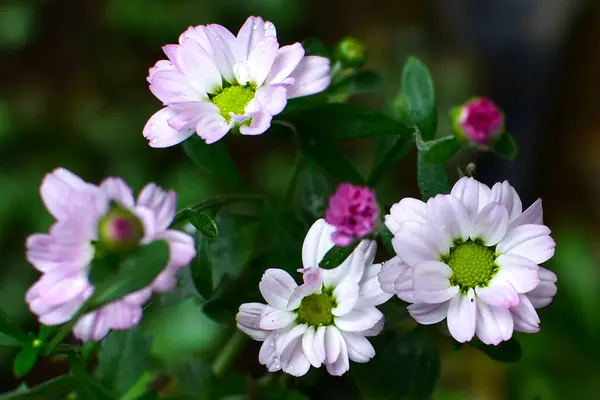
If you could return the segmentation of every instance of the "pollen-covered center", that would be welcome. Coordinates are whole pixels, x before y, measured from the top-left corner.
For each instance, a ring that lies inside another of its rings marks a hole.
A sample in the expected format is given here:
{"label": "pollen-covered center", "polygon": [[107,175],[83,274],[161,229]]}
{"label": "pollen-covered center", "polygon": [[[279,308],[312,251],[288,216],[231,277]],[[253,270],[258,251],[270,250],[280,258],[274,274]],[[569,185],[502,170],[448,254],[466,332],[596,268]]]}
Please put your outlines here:
{"label": "pollen-covered center", "polygon": [[499,268],[495,264],[495,256],[493,250],[479,243],[470,241],[459,244],[451,250],[449,256],[445,261],[453,271],[453,275],[450,279],[452,285],[458,285],[462,291],[477,287],[486,287]]}
{"label": "pollen-covered center", "polygon": [[301,303],[298,312],[297,322],[301,324],[306,324],[310,326],[327,325],[331,325],[333,321],[332,309],[337,305],[331,293],[331,291],[323,290],[322,294],[313,294],[304,298]]}
{"label": "pollen-covered center", "polygon": [[231,119],[230,113],[243,116],[245,108],[255,96],[255,90],[249,85],[242,86],[238,85],[223,88],[223,90],[217,94],[211,99],[213,103],[219,107],[221,115],[225,118],[228,123]]}

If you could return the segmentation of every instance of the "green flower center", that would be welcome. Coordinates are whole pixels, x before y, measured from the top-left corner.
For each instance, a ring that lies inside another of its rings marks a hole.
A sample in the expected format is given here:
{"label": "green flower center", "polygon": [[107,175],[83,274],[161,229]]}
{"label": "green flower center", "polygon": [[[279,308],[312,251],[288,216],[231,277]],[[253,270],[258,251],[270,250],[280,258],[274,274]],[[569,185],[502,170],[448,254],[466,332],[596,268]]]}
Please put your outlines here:
{"label": "green flower center", "polygon": [[467,242],[459,244],[451,250],[447,259],[443,260],[453,271],[453,275],[450,279],[451,285],[458,285],[463,293],[475,287],[486,287],[499,269],[495,264],[495,255],[493,250],[476,241],[467,241]]}
{"label": "green flower center", "polygon": [[118,207],[113,207],[111,211],[100,221],[98,229],[98,237],[99,239],[97,244],[100,248],[110,252],[115,252],[129,251],[137,247],[144,234],[143,226],[140,220],[131,211],[122,209]]}
{"label": "green flower center", "polygon": [[227,122],[231,121],[230,113],[243,116],[245,108],[254,97],[255,95],[255,89],[249,85],[242,86],[238,85],[234,86],[229,86],[224,88],[217,94],[211,98],[212,102],[219,107],[221,115],[225,118]]}
{"label": "green flower center", "polygon": [[322,294],[313,294],[304,298],[301,303],[298,312],[297,322],[300,324],[306,324],[310,326],[329,325],[333,324],[333,316],[331,311],[336,305],[335,299],[333,298],[331,290],[323,290]]}

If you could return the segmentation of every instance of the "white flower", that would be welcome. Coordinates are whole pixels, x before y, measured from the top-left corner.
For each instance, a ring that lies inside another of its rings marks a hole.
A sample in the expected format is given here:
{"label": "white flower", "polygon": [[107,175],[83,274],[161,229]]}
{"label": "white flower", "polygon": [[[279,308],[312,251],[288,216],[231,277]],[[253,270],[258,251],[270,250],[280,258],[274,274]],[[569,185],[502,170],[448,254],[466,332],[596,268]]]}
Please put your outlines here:
{"label": "white flower", "polygon": [[539,320],[535,309],[549,304],[556,291],[556,275],[538,265],[550,259],[554,255],[555,243],[550,236],[550,229],[542,224],[542,207],[540,199],[523,212],[521,200],[513,187],[506,182],[495,184],[492,189],[472,178],[462,178],[455,185],[449,195],[439,195],[424,202],[415,199],[407,198],[394,205],[385,219],[386,225],[394,235],[392,243],[398,256],[385,263],[379,276],[383,291],[397,294],[399,298],[412,304],[407,309],[420,324],[435,324],[446,318],[450,333],[459,342],[470,341],[476,334],[483,343],[496,345],[511,338],[513,331],[536,332],[539,328]]}
{"label": "white flower", "polygon": [[364,240],[339,267],[331,270],[323,270],[317,266],[327,251],[333,246],[331,235],[335,229],[320,219],[312,226],[305,239],[302,250],[303,274],[304,283],[298,286],[293,278],[285,271],[278,269],[267,269],[260,282],[259,289],[268,304],[250,303],[241,305],[236,318],[238,327],[255,340],[264,342],[259,353],[259,362],[264,365],[272,372],[280,370],[295,376],[303,376],[311,366],[317,368],[324,364],[331,375],[343,375],[349,368],[349,360],[363,363],[369,361],[376,353],[366,337],[377,335],[383,327],[384,316],[376,307],[389,299],[391,295],[382,291],[377,279],[381,266],[372,264],[376,249],[375,241]]}

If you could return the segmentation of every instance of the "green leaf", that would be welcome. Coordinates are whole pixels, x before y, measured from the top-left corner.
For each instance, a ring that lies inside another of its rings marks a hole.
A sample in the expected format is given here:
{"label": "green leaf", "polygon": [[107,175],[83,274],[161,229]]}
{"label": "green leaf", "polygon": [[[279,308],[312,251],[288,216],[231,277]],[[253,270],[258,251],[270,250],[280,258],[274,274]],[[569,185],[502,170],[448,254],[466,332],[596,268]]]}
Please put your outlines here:
{"label": "green leaf", "polygon": [[444,165],[433,165],[425,162],[423,153],[419,151],[417,163],[417,176],[418,184],[422,194],[424,202],[440,193],[444,194],[450,192],[450,186],[448,180],[447,173]]}
{"label": "green leaf", "polygon": [[164,241],[156,241],[140,248],[139,251],[128,257],[122,264],[118,272],[110,279],[103,283],[98,285],[96,292],[90,300],[89,305],[90,309],[94,309],[118,299],[128,294],[141,289],[149,285],[164,268],[167,264],[169,259],[169,249],[168,244]]}
{"label": "green leaf", "polygon": [[[408,334],[399,334],[388,344],[377,351],[375,358],[367,364],[356,364],[352,366],[350,372],[364,398],[373,399],[413,399],[418,400],[430,398],[440,373],[440,357],[435,343],[431,337],[427,334],[425,329],[418,328]],[[380,336],[376,339],[382,341],[385,338]]]}
{"label": "green leaf", "polygon": [[199,232],[205,236],[210,239],[215,239],[218,235],[218,228],[214,220],[207,214],[203,212],[195,212],[190,216],[189,220],[192,224]]}
{"label": "green leaf", "polygon": [[99,361],[97,369],[98,377],[103,384],[115,393],[121,395],[127,392],[143,374],[148,363],[148,359],[150,354],[151,342],[150,338],[144,334],[140,327],[123,331],[113,331],[101,342],[99,356]]}
{"label": "green leaf", "polygon": [[0,333],[0,346],[5,347],[16,347],[21,346],[21,342],[20,342],[15,338],[11,336],[7,335],[3,333]]}
{"label": "green leaf", "polygon": [[403,136],[389,137],[383,137],[377,138],[375,152],[374,163],[369,175],[368,182],[369,186],[374,187],[380,182],[385,173],[389,171],[391,167],[397,163],[411,150],[414,143],[413,136]]}
{"label": "green leaf", "polygon": [[511,338],[510,340],[502,342],[496,346],[484,344],[478,340],[474,340],[468,343],[473,347],[476,348],[484,353],[493,360],[501,362],[518,362],[522,357],[522,350],[519,342],[515,338]]}
{"label": "green leaf", "polygon": [[189,158],[206,173],[214,177],[215,180],[231,187],[241,189],[246,186],[239,174],[223,143],[219,142],[208,145],[198,135],[194,135],[183,143],[184,150]]}
{"label": "green leaf", "polygon": [[26,343],[30,341],[30,339],[26,332],[20,328],[18,324],[10,317],[7,314],[0,310],[0,333],[10,336],[14,338],[19,342]]}
{"label": "green leaf", "polygon": [[392,245],[393,234],[389,230],[384,224],[380,230],[379,234],[382,242],[383,242],[384,246],[388,252],[388,256],[393,256],[397,255]]}
{"label": "green leaf", "polygon": [[212,239],[199,232],[196,235],[196,240],[195,245],[197,254],[190,264],[191,274],[194,285],[199,294],[206,300],[210,299],[212,297],[214,284],[213,279],[213,268],[211,252],[211,247]]}
{"label": "green leaf", "polygon": [[87,400],[115,400],[119,398],[99,381],[89,374],[81,360],[77,359],[75,355],[69,355],[69,364],[71,368],[71,372],[76,381],[75,388],[78,395]]}
{"label": "green leaf", "polygon": [[432,140],[435,136],[437,125],[437,121],[436,98],[433,80],[427,68],[421,61],[414,57],[410,57],[404,67],[402,77],[401,89],[406,102],[406,106],[410,112],[410,116],[418,128],[424,140]]}
{"label": "green leaf", "polygon": [[279,129],[282,125],[276,123],[283,118],[285,118],[322,106],[328,102],[328,97],[326,91],[309,96],[289,99],[284,110],[278,115],[278,119],[274,119],[275,124],[273,124],[269,130],[269,136],[274,131],[278,137],[283,136]]}
{"label": "green leaf", "polygon": [[390,118],[381,112],[347,104],[331,103],[312,109],[300,114],[294,121],[310,126],[312,131],[318,132],[318,136],[325,136],[331,139],[347,139],[365,137],[372,137],[390,135],[410,138],[414,129]]}
{"label": "green leaf", "polygon": [[340,181],[364,185],[365,181],[345,154],[333,141],[328,138],[321,135],[313,130],[310,125],[301,124],[296,126],[298,131],[297,137],[305,154],[309,156],[327,172]]}
{"label": "green leaf", "polygon": [[299,198],[301,206],[309,214],[311,218],[319,218],[324,215],[328,205],[328,200],[335,189],[327,177],[323,174],[322,170],[317,167],[312,160],[302,159],[298,179],[298,186]]}
{"label": "green leaf", "polygon": [[379,72],[372,70],[360,70],[347,77],[330,89],[330,91],[336,93],[338,92],[352,95],[378,92],[382,90],[384,85],[384,80],[382,76]]}
{"label": "green leaf", "polygon": [[65,375],[45,382],[35,387],[23,391],[19,389],[13,392],[1,394],[0,396],[0,400],[55,400],[64,399],[64,396],[73,391],[75,381],[74,377]]}
{"label": "green leaf", "polygon": [[222,207],[229,204],[241,202],[255,202],[265,200],[262,196],[255,194],[240,193],[236,194],[224,195],[208,199],[199,203],[192,205],[186,207],[177,212],[172,225],[176,225],[186,220],[190,220],[195,214],[202,212],[215,212]]}
{"label": "green leaf", "polygon": [[332,59],[332,53],[324,43],[320,40],[316,38],[308,38],[304,40],[303,39],[302,44],[306,55],[313,55],[326,57]]}
{"label": "green leaf", "polygon": [[461,143],[454,135],[451,135],[425,142],[420,142],[417,140],[418,149],[424,153],[424,162],[431,164],[443,164],[450,160],[458,151],[461,147]]}
{"label": "green leaf", "polygon": [[16,377],[22,377],[29,373],[30,371],[35,365],[37,361],[38,357],[39,348],[35,347],[31,344],[22,348],[14,360],[13,365],[13,372]]}
{"label": "green leaf", "polygon": [[319,264],[319,267],[326,269],[332,269],[339,266],[343,261],[347,259],[349,255],[353,252],[360,242],[361,241],[357,240],[355,242],[345,247],[339,247],[335,246],[330,249],[325,255]]}
{"label": "green leaf", "polygon": [[518,154],[518,146],[516,141],[514,137],[508,132],[504,132],[497,138],[491,143],[491,147],[492,151],[500,156],[510,160],[513,160]]}

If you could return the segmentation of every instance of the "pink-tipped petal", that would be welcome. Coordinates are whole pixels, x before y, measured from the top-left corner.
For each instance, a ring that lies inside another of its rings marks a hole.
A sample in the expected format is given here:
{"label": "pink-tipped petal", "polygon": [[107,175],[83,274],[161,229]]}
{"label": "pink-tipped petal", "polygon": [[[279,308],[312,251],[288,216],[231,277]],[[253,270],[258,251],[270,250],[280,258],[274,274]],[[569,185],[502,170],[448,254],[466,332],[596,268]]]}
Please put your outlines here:
{"label": "pink-tipped petal", "polygon": [[471,177],[463,177],[456,182],[451,191],[451,195],[457,198],[464,204],[472,218],[490,201],[491,193],[490,188]]}
{"label": "pink-tipped petal", "polygon": [[459,290],[459,286],[452,286],[450,282],[453,272],[451,268],[444,263],[437,261],[427,261],[415,266],[412,270],[412,275],[415,297],[418,301],[433,304],[441,303],[449,300],[458,294]]}
{"label": "pink-tipped petal", "polygon": [[522,225],[508,231],[504,238],[497,244],[496,251],[500,254],[508,253],[521,256],[529,259],[538,264],[540,264],[550,259],[554,254],[556,244],[550,235],[550,229],[543,225],[528,224]]}
{"label": "pink-tipped petal", "polygon": [[287,78],[298,65],[304,56],[305,52],[304,49],[300,43],[295,43],[295,44],[284,46],[278,49],[274,62],[266,79],[266,83],[273,84],[280,84]]}
{"label": "pink-tipped petal", "polygon": [[507,181],[501,182],[497,183],[492,187],[491,192],[491,200],[499,203],[505,206],[508,212],[509,220],[511,222],[521,215],[522,211],[522,203],[520,198],[515,189]]}
{"label": "pink-tipped petal", "polygon": [[520,295],[520,300],[519,305],[512,308],[510,310],[514,319],[514,329],[517,331],[527,333],[535,333],[539,331],[539,327],[540,319],[532,303],[531,303],[526,295]]}
{"label": "pink-tipped petal", "polygon": [[511,284],[504,280],[495,276],[490,282],[487,287],[478,287],[474,290],[479,298],[491,306],[503,308],[509,308],[519,304],[519,296]]}
{"label": "pink-tipped petal", "polygon": [[101,190],[106,194],[107,198],[116,202],[120,205],[126,208],[132,208],[134,205],[133,190],[120,178],[114,178],[106,178],[100,185]]}
{"label": "pink-tipped petal", "polygon": [[431,222],[431,225],[437,227],[442,234],[445,240],[448,245],[458,238],[466,241],[472,233],[472,222],[467,209],[461,201],[451,195],[446,195],[440,194],[430,199],[426,203],[428,217]]}
{"label": "pink-tipped petal", "polygon": [[201,114],[196,127],[196,132],[208,145],[216,142],[223,138],[230,130],[230,126],[225,119],[220,113],[218,107],[214,104],[214,108],[208,112]]}
{"label": "pink-tipped petal", "polygon": [[273,116],[279,114],[285,107],[287,103],[287,91],[285,87],[280,85],[268,85],[259,88],[256,93],[256,98],[260,103],[262,109],[268,113]]}
{"label": "pink-tipped petal", "polygon": [[176,145],[182,142],[191,136],[195,130],[195,126],[189,126],[180,131],[173,129],[167,122],[178,114],[179,110],[167,107],[160,110],[151,117],[146,124],[143,130],[143,135],[148,141],[149,146],[155,148],[164,148]]}
{"label": "pink-tipped petal", "polygon": [[392,240],[392,244],[397,255],[410,266],[415,266],[423,262],[435,260],[439,260],[441,256],[449,254],[449,245],[451,244],[444,235],[430,224],[409,221],[404,223],[399,231],[397,232]]}
{"label": "pink-tipped petal", "polygon": [[499,270],[494,278],[500,281],[503,280],[510,283],[517,293],[525,293],[530,291],[537,287],[540,281],[538,276],[539,266],[532,261],[523,257],[511,254],[502,254],[496,260],[496,264],[499,266]]}
{"label": "pink-tipped petal", "polygon": [[331,81],[330,70],[330,62],[328,58],[317,56],[305,56],[290,75],[290,78],[294,78],[294,83],[288,90],[288,99],[298,97],[307,96],[324,91],[329,85]]}
{"label": "pink-tipped petal", "polygon": [[249,71],[250,81],[260,87],[264,83],[275,60],[279,46],[277,39],[274,37],[267,37],[257,44],[251,51],[248,58],[247,65]]}
{"label": "pink-tipped petal", "polygon": [[259,135],[263,133],[268,130],[271,125],[272,116],[266,112],[259,112],[251,114],[250,125],[242,125],[240,128],[240,133],[243,135]]}
{"label": "pink-tipped petal", "polygon": [[508,213],[505,207],[499,203],[492,202],[486,205],[475,217],[473,221],[471,236],[472,239],[480,239],[487,246],[495,246],[504,236],[508,227]]}
{"label": "pink-tipped petal", "polygon": [[530,224],[534,224],[539,225],[543,224],[543,213],[542,200],[538,199],[527,209],[510,224],[509,229],[511,229],[521,225]]}
{"label": "pink-tipped petal", "polygon": [[155,184],[153,183],[149,183],[141,191],[137,199],[137,205],[144,207],[154,212],[156,230],[160,232],[166,230],[173,220],[174,217],[177,210],[176,197],[176,193],[173,191],[165,191]]}
{"label": "pink-tipped petal", "polygon": [[260,319],[266,305],[259,303],[245,303],[240,306],[236,317],[237,327],[253,339],[257,341],[264,341],[270,332],[260,328]]}

